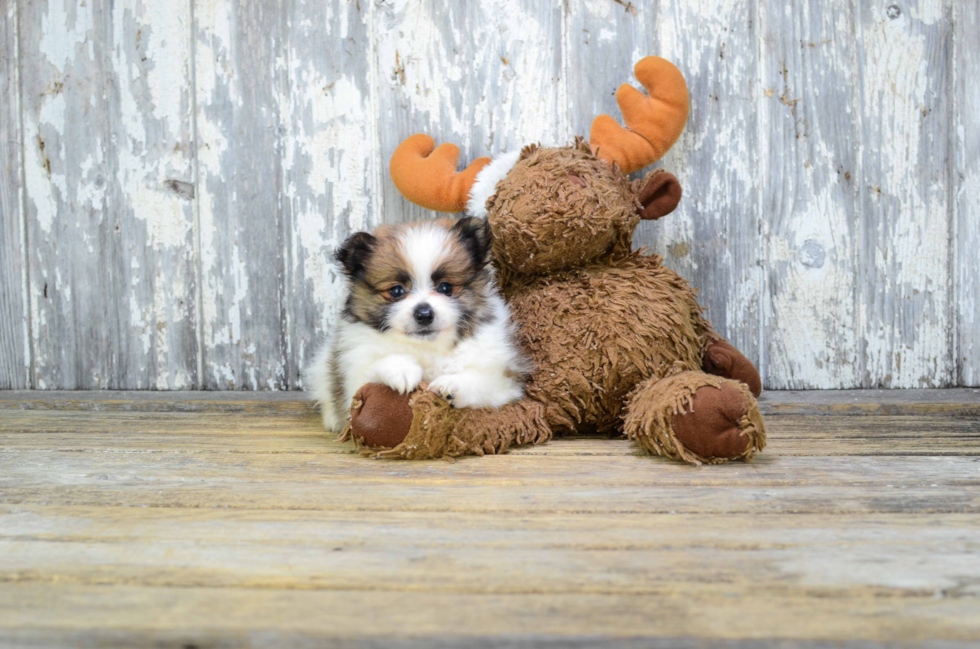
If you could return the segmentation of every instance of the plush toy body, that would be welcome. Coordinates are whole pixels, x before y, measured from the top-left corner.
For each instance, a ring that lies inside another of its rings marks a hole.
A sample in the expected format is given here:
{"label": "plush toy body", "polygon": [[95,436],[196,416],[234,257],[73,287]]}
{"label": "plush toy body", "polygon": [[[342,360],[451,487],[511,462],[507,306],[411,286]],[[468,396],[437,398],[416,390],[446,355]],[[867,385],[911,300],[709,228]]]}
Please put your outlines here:
{"label": "plush toy body", "polygon": [[500,164],[482,159],[456,175],[457,150],[449,144],[434,150],[431,138],[420,135],[407,139],[394,154],[391,166],[393,181],[408,198],[433,209],[458,210],[467,203],[471,212],[488,217],[494,237],[493,249],[499,284],[519,326],[519,343],[535,365],[523,399],[498,410],[459,409],[425,389],[403,397],[378,384],[368,384],[357,394],[352,409],[350,434],[368,444],[379,457],[422,458],[499,452],[515,444],[539,443],[567,433],[624,433],[647,451],[694,463],[748,458],[765,445],[764,425],[755,400],[762,386],[753,364],[711,330],[691,287],[656,256],[632,251],[632,234],[641,219],[657,219],[674,210],[682,193],[675,177],[659,170],[631,183],[626,174],[658,159],[678,138],[688,114],[687,90],[679,71],[664,59],[649,57],[638,64],[635,72],[650,96],[624,85],[617,94],[629,128],[625,130],[605,115],[595,120],[589,145],[581,140],[560,149],[529,146]]}

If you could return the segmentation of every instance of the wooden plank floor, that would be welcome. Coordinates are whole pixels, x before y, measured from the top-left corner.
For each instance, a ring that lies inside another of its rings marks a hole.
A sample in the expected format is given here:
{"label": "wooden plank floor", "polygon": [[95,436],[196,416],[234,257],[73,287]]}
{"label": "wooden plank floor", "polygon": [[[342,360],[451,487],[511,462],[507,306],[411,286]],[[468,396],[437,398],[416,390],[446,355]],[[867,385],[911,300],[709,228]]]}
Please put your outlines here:
{"label": "wooden plank floor", "polygon": [[567,439],[494,457],[424,462],[384,462],[364,459],[322,433],[316,416],[297,394],[0,393],[0,646],[182,646],[574,646],[739,646],[754,640],[765,646],[920,644],[961,647],[980,642],[980,390],[769,393],[762,400],[770,431],[770,448],[754,462],[697,468],[641,455],[626,441],[589,438]]}

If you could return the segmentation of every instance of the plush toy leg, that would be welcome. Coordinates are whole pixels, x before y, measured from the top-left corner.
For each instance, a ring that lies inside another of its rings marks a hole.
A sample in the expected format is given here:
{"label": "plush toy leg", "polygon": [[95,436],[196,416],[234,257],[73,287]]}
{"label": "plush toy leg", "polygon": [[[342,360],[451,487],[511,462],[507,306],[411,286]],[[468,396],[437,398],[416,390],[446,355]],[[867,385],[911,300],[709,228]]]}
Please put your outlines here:
{"label": "plush toy leg", "polygon": [[749,459],[766,445],[764,423],[756,402],[747,385],[741,382],[694,371],[684,371],[660,380],[651,379],[639,385],[628,399],[624,424],[625,433],[648,452],[695,464],[706,463],[720,463],[735,459]]}
{"label": "plush toy leg", "polygon": [[350,426],[344,434],[364,443],[374,457],[390,459],[423,459],[501,453],[511,446],[547,442],[553,436],[545,418],[545,410],[541,404],[526,398],[498,409],[456,409],[434,392],[419,390],[409,395],[400,395],[380,384],[368,384],[359,390],[353,402]]}
{"label": "plush toy leg", "polygon": [[752,363],[736,348],[726,341],[720,340],[709,345],[705,348],[703,360],[703,368],[706,373],[736,380],[746,384],[754,396],[758,397],[762,391],[762,382],[758,371]]}

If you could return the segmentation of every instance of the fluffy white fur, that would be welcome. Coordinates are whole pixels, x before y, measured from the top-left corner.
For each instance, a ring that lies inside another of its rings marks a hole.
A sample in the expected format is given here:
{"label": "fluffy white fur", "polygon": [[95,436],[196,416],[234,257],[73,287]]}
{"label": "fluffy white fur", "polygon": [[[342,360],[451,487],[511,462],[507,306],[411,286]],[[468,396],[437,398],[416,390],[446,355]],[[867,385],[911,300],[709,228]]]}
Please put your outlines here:
{"label": "fluffy white fur", "polygon": [[[437,293],[428,278],[448,242],[448,231],[433,225],[410,230],[403,239],[403,248],[414,269],[412,290],[392,311],[387,330],[381,331],[365,323],[342,317],[335,327],[333,338],[319,349],[306,376],[308,388],[321,407],[325,428],[338,431],[346,425],[349,413],[336,407],[332,382],[331,362],[336,364],[343,381],[342,403],[349,405],[356,391],[367,382],[380,382],[401,393],[409,393],[424,381],[429,383],[428,389],[438,392],[458,407],[499,407],[522,397],[521,379],[529,369],[513,342],[514,329],[508,308],[491,283],[484,310],[486,316],[467,336],[459,339],[456,326],[459,315],[451,298]],[[412,315],[413,308],[423,300],[433,307],[435,314],[431,335],[419,336]]]}
{"label": "fluffy white fur", "polygon": [[487,216],[486,202],[496,191],[496,184],[506,176],[517,161],[520,154],[520,148],[518,150],[498,155],[477,174],[474,184],[470,191],[470,197],[466,205],[466,211],[469,215],[483,218]]}

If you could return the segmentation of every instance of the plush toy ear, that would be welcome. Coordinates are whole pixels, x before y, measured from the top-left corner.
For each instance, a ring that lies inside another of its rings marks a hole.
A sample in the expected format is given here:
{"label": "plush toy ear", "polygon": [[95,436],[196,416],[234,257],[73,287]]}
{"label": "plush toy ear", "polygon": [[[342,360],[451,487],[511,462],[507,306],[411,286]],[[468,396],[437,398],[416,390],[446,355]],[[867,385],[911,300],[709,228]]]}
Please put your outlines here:
{"label": "plush toy ear", "polygon": [[641,207],[639,211],[641,218],[645,220],[656,220],[672,212],[677,207],[682,195],[681,185],[674,175],[662,170],[657,170],[647,175],[642,181],[637,181],[637,194]]}
{"label": "plush toy ear", "polygon": [[452,228],[453,233],[457,236],[469,252],[475,266],[481,268],[488,263],[493,238],[488,219],[473,217],[464,217],[456,222]]}
{"label": "plush toy ear", "polygon": [[374,236],[366,232],[359,232],[350,236],[335,253],[335,257],[348,276],[357,276],[364,272],[368,260],[377,241]]}

